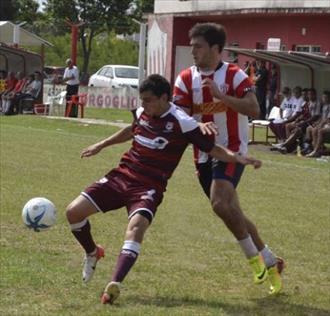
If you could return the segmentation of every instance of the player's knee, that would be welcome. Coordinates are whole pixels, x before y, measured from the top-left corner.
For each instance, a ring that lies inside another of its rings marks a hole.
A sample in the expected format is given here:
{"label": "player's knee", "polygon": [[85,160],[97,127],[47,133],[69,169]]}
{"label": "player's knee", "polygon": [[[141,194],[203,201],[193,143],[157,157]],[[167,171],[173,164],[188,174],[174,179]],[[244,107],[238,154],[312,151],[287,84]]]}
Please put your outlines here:
{"label": "player's knee", "polygon": [[78,210],[79,212],[77,205],[75,203],[71,203],[67,206],[66,211],[66,215],[67,219],[70,224],[75,223],[81,220],[82,220],[81,215],[80,217]]}
{"label": "player's knee", "polygon": [[218,199],[214,199],[216,200],[211,200],[211,204],[214,212],[220,217],[222,218],[226,218],[230,211],[230,206],[228,202],[223,199],[224,200]]}

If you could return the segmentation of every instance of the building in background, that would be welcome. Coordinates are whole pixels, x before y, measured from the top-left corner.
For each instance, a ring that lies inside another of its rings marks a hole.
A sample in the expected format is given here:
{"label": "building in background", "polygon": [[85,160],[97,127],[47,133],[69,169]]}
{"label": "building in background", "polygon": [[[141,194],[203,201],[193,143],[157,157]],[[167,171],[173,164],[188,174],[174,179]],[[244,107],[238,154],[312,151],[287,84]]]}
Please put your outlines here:
{"label": "building in background", "polygon": [[224,59],[233,62],[237,62],[241,67],[246,60],[261,59],[277,65],[280,69],[282,74],[279,86],[288,85],[292,86],[291,81],[298,80],[293,84],[299,84],[303,86],[313,86],[322,89],[330,85],[329,79],[330,73],[330,13],[329,0],[278,0],[274,1],[260,0],[256,1],[246,0],[239,1],[223,0],[155,0],[154,14],[149,16],[148,27],[148,73],[160,73],[172,82],[181,69],[187,67],[193,63],[190,53],[188,31],[197,22],[214,22],[224,25],[227,31],[227,49],[224,55]]}

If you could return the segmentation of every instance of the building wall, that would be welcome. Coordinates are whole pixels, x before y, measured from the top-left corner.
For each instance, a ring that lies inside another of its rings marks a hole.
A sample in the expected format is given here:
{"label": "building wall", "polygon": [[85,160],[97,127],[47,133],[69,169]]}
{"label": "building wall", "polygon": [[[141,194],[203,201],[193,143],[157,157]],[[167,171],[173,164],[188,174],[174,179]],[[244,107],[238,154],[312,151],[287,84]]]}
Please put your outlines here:
{"label": "building wall", "polygon": [[[257,48],[255,43],[260,43],[267,47],[267,42],[268,38],[280,38],[282,45],[285,45],[286,50],[293,50],[295,45],[320,45],[322,53],[330,52],[330,34],[329,30],[330,16],[282,16],[278,17],[274,16],[270,17],[257,16],[243,17],[220,17],[214,21],[225,26],[227,33],[227,44],[229,47],[233,43],[238,43],[239,47],[244,48]],[[192,18],[177,17],[174,23],[174,32],[173,45],[189,45],[188,31],[196,22],[208,22],[207,18],[203,21],[197,21]],[[305,35],[303,35],[303,29],[305,29]]]}
{"label": "building wall", "polygon": [[190,12],[222,10],[231,10],[252,9],[250,8],[258,9],[265,8],[269,9],[282,8],[329,8],[329,1],[327,0],[254,0],[201,0],[155,0],[154,13],[169,13]]}

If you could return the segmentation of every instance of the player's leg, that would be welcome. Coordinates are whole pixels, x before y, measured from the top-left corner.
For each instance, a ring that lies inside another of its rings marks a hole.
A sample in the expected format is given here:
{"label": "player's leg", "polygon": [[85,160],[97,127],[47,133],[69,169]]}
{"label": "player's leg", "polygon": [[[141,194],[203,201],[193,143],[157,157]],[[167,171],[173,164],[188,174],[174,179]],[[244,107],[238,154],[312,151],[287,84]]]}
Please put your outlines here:
{"label": "player's leg", "polygon": [[[205,194],[210,198],[210,193],[212,181],[212,162],[210,158],[206,163],[201,163],[196,166],[200,185],[201,185]],[[246,223],[246,226],[248,233],[251,237],[259,252],[265,249],[266,246],[260,237],[254,224],[245,216],[244,215],[244,219]],[[238,206],[239,204],[238,200],[236,195],[236,202]],[[238,181],[234,183],[237,183],[234,185],[238,185]],[[267,258],[263,259],[268,262]],[[262,253],[266,253],[264,250]],[[269,249],[268,246],[267,249]]]}
{"label": "player's leg", "polygon": [[227,227],[233,234],[237,240],[249,262],[253,270],[255,283],[259,284],[265,281],[267,277],[267,270],[262,257],[259,252],[252,238],[248,232],[248,230],[244,215],[237,202],[236,192],[233,184],[226,180],[222,179],[214,179],[212,183],[211,192],[211,203],[214,211],[223,221]]}
{"label": "player's leg", "polygon": [[119,295],[120,293],[120,285],[135,263],[138,257],[145,232],[151,223],[158,206],[161,202],[163,197],[163,192],[151,188],[140,183],[128,183],[125,197],[128,213],[129,223],[126,231],[124,243],[117,259],[116,265],[112,275],[111,282],[107,285],[101,298],[101,302],[104,304],[112,304]]}
{"label": "player's leg", "polygon": [[143,212],[135,214],[130,220],[126,231],[124,244],[119,255],[117,259],[117,263],[112,276],[111,281],[106,287],[101,297],[101,302],[104,304],[112,304],[118,297],[120,293],[120,285],[135,263],[137,259],[140,252],[141,245],[145,233],[150,224],[150,220],[145,216]]}
{"label": "player's leg", "polygon": [[101,246],[97,246],[94,241],[91,232],[91,227],[88,218],[90,215],[94,214],[98,211],[94,204],[85,197],[81,195],[71,202],[67,208],[66,214],[69,222],[72,233],[76,239],[84,249],[86,254],[85,254],[82,274],[83,280],[86,283],[90,281],[94,273],[97,261],[104,256],[104,250]]}

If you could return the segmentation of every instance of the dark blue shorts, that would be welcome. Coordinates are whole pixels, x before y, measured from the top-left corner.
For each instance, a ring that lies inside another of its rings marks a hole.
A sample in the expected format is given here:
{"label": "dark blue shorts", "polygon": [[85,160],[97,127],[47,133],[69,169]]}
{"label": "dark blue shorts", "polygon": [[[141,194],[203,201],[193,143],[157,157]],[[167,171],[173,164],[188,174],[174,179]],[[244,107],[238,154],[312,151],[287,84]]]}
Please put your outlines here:
{"label": "dark blue shorts", "polygon": [[228,163],[220,161],[213,161],[210,159],[205,163],[200,163],[196,165],[199,181],[206,195],[210,198],[210,192],[211,184],[213,179],[219,179],[226,180],[232,183],[235,188],[236,188],[239,182],[244,170],[245,166],[240,164],[234,163]]}

